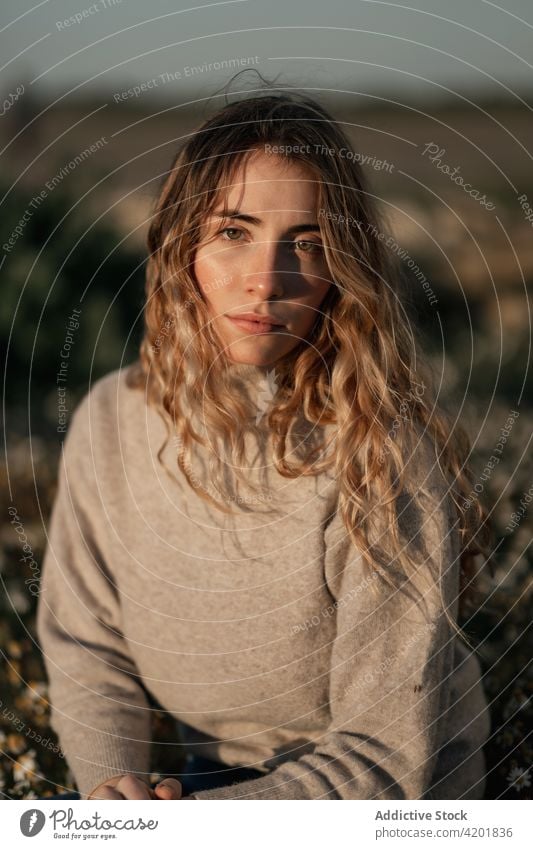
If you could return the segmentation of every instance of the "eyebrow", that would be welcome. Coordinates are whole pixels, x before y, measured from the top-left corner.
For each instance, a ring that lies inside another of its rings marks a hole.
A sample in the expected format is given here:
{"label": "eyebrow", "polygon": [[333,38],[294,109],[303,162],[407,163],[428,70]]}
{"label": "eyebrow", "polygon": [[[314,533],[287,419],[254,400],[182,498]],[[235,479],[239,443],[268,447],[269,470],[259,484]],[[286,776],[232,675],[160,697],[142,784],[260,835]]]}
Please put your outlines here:
{"label": "eyebrow", "polygon": [[[214,212],[212,217],[222,219],[239,220],[254,225],[260,225],[263,221],[259,218],[245,213],[241,213],[237,208],[232,210],[228,210],[226,214]],[[320,232],[320,226],[316,223],[303,223],[293,225],[286,230],[288,234],[305,231]]]}

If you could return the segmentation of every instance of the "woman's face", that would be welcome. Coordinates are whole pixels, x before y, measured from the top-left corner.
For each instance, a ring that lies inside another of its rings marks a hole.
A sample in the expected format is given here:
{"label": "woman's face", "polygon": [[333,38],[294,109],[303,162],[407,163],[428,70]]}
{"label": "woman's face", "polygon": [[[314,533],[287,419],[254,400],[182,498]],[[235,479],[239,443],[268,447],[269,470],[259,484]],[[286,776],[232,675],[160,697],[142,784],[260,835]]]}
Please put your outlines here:
{"label": "woman's face", "polygon": [[[234,183],[227,193],[228,218],[221,218],[222,203],[217,204],[205,222],[194,260],[194,274],[213,318],[213,326],[225,344],[228,357],[234,362],[264,365],[274,364],[307,337],[319,315],[320,306],[332,282],[324,255],[317,216],[318,187],[312,173],[299,164],[262,152],[252,154],[236,173]],[[251,312],[280,321],[280,326],[233,321],[229,316]]]}

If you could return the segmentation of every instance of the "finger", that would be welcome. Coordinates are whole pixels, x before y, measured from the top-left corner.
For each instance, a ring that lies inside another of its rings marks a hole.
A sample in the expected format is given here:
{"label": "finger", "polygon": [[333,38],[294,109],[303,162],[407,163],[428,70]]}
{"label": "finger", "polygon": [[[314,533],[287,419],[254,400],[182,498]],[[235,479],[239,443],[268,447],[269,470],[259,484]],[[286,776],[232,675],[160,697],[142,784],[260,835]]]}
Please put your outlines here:
{"label": "finger", "polygon": [[133,775],[127,774],[116,784],[116,789],[120,791],[126,799],[135,800],[152,799],[153,797],[150,792],[150,789],[147,783]]}
{"label": "finger", "polygon": [[115,799],[123,800],[125,797],[119,792],[114,788],[110,786],[101,786],[91,797],[91,799],[98,800],[117,800]]}
{"label": "finger", "polygon": [[156,785],[155,790],[158,797],[164,799],[180,799],[182,795],[182,784],[177,780],[172,778],[168,778],[163,780]]}
{"label": "finger", "polygon": [[162,780],[155,788],[158,798],[169,799],[180,799],[182,795],[182,784],[176,779],[169,778]]}

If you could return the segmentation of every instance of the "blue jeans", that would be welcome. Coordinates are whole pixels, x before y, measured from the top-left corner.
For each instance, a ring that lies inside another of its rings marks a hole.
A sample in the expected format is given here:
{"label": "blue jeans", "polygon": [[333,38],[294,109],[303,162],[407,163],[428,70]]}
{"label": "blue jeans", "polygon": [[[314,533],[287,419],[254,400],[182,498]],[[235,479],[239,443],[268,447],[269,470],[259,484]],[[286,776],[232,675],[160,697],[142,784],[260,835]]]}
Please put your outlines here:
{"label": "blue jeans", "polygon": [[[186,754],[185,770],[183,774],[178,773],[171,775],[179,780],[182,785],[183,796],[187,796],[192,793],[206,789],[211,789],[259,777],[265,773],[246,767],[228,767],[220,763],[197,755]],[[75,790],[55,795],[41,798],[56,800],[80,800],[80,794]]]}

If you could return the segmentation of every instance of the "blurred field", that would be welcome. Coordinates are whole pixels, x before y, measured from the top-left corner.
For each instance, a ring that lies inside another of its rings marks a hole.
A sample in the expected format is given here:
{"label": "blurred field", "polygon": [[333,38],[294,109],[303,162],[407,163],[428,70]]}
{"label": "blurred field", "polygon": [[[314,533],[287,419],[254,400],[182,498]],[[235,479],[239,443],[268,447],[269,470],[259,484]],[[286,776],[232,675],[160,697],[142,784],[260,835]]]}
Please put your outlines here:
{"label": "blurred field", "polygon": [[[5,243],[28,208],[33,211],[11,251],[2,253],[3,302],[0,337],[6,359],[5,410],[7,450],[0,469],[3,486],[0,624],[0,647],[4,655],[0,678],[0,790],[8,799],[51,794],[72,781],[48,723],[47,689],[34,629],[39,574],[63,434],[58,431],[57,374],[67,321],[74,308],[82,308],[69,361],[66,395],[69,412],[95,378],[134,359],[140,334],[146,222],[161,174],[168,168],[176,141],[200,122],[202,114],[181,110],[142,112],[137,103],[99,109],[88,103],[67,109],[51,108],[27,99],[2,122],[3,145],[8,143],[2,190],[1,244]],[[399,245],[428,278],[439,302],[431,307],[406,260],[403,271],[412,285],[412,306],[424,331],[441,405],[454,411],[474,442],[473,463],[481,485],[479,496],[492,508],[497,544],[495,575],[483,574],[484,604],[462,623],[479,650],[493,721],[492,735],[486,751],[489,767],[487,798],[531,799],[533,692],[531,594],[533,514],[526,495],[533,492],[531,452],[533,389],[529,362],[531,334],[529,305],[533,278],[533,231],[516,197],[524,192],[533,205],[531,158],[527,151],[528,110],[502,103],[428,110],[414,105],[408,110],[390,106],[372,110],[342,104],[335,113],[349,124],[354,149],[394,164],[392,171],[372,170],[368,174]],[[420,152],[432,141],[447,152],[441,157],[496,204],[493,212],[485,211]],[[174,725],[160,710],[155,715],[154,772],[175,768]],[[102,136],[107,140],[95,154],[62,178],[36,209],[28,205],[75,155]],[[512,410],[519,412],[495,470],[485,480],[481,476]],[[11,141],[21,131],[25,143]]]}

